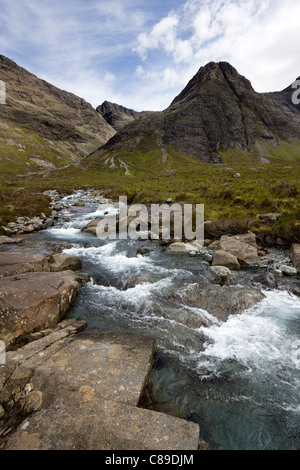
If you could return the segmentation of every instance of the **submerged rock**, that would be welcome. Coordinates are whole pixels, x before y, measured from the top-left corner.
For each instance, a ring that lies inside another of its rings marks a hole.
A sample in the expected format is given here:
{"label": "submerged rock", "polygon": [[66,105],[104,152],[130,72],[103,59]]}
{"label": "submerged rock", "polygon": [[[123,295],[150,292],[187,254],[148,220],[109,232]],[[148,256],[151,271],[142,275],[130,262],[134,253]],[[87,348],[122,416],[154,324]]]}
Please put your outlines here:
{"label": "submerged rock", "polygon": [[227,267],[221,266],[213,266],[209,268],[210,273],[211,273],[213,278],[213,282],[222,286],[226,286],[231,284],[233,282],[234,278],[231,272]]}
{"label": "submerged rock", "polygon": [[274,273],[268,272],[266,273],[264,273],[253,278],[253,282],[256,283],[260,284],[265,287],[273,289],[277,289],[278,288],[278,284],[276,279]]}
{"label": "submerged rock", "polygon": [[258,289],[232,286],[224,287],[216,286],[203,289],[200,285],[191,284],[186,286],[179,294],[173,294],[170,298],[170,300],[174,300],[192,307],[199,308],[205,310],[222,322],[226,322],[230,315],[240,314],[262,301],[265,297]]}

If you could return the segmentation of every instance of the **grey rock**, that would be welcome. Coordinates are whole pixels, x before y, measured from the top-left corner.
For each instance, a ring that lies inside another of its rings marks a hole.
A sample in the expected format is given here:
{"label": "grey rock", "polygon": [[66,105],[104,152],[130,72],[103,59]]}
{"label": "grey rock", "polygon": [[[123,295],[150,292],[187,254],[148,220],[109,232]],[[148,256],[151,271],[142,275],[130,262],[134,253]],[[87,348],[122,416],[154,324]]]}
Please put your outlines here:
{"label": "grey rock", "polygon": [[288,276],[296,276],[297,274],[297,268],[291,267],[292,266],[283,265],[279,268],[281,272],[282,270],[283,275]]}
{"label": "grey rock", "polygon": [[238,260],[236,256],[223,250],[216,250],[214,254],[212,264],[212,266],[223,266],[233,270],[238,270],[240,269],[240,265]]}
{"label": "grey rock", "polygon": [[270,272],[267,272],[253,278],[253,282],[256,283],[258,283],[265,287],[273,289],[277,289],[278,287],[278,283],[276,279],[274,274]]}
{"label": "grey rock", "polygon": [[77,271],[81,269],[82,267],[82,263],[80,258],[76,256],[64,254],[65,253],[60,253],[62,254],[55,254],[50,257],[50,268],[51,272],[59,272],[69,270],[73,271]]}
{"label": "grey rock", "polygon": [[76,298],[79,292],[80,284],[76,279],[76,274],[70,271],[66,271],[61,273],[39,272],[34,272],[7,277],[0,279],[0,340],[4,341],[8,348],[24,336],[57,324],[65,315]]}
{"label": "grey rock", "polygon": [[212,275],[214,283],[224,286],[230,285],[234,280],[234,278],[229,268],[222,266],[213,266],[209,268],[210,272]]}

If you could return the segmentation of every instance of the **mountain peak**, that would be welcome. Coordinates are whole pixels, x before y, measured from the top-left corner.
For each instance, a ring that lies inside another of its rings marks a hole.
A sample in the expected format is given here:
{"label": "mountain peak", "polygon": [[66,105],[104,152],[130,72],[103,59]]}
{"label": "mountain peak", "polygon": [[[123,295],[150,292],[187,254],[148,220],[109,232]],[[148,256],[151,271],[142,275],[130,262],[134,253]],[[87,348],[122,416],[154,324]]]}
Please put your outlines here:
{"label": "mountain peak", "polygon": [[128,124],[134,121],[142,119],[153,115],[157,113],[153,111],[145,111],[139,112],[132,109],[129,109],[121,105],[107,101],[104,101],[96,110],[105,120],[105,121],[117,131],[121,130],[124,127]]}
{"label": "mountain peak", "polygon": [[300,140],[300,116],[297,111],[278,102],[269,99],[254,90],[249,80],[243,76],[230,64],[226,62],[210,62],[199,70],[182,91],[165,111],[139,122],[132,123],[110,140],[99,153],[109,150],[119,151],[134,151],[146,137],[148,143],[152,139],[160,148],[163,153],[171,149],[182,155],[200,159],[205,162],[214,161],[219,162],[222,154],[230,149],[239,149],[244,151],[253,152],[257,147],[265,144],[274,146],[283,141]]}

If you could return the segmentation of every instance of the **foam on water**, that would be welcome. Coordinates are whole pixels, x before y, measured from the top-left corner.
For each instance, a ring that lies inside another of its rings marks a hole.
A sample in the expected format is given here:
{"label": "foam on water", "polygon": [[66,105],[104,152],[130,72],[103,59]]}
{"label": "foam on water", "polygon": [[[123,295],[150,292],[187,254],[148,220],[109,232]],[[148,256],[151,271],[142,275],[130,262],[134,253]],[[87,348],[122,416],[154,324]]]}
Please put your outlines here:
{"label": "foam on water", "polygon": [[265,293],[266,298],[255,307],[240,315],[230,317],[227,322],[220,325],[214,325],[207,329],[202,329],[203,334],[207,337],[207,341],[204,352],[199,355],[198,369],[208,368],[212,371],[219,371],[225,361],[235,361],[242,365],[246,371],[251,372],[255,371],[261,374],[271,375],[278,370],[289,369],[299,370],[299,364],[295,360],[295,351],[293,347],[299,339],[295,334],[291,334],[287,324],[293,319],[299,318],[300,310],[300,299],[285,292],[274,291]]}
{"label": "foam on water", "polygon": [[140,255],[133,257],[128,257],[125,252],[118,252],[117,249],[118,242],[111,242],[113,243],[108,243],[100,247],[94,247],[86,248],[80,247],[76,247],[63,251],[67,254],[76,255],[94,262],[101,267],[114,273],[122,272],[144,267],[151,265],[154,262],[149,258],[144,257]]}
{"label": "foam on water", "polygon": [[80,230],[81,229],[70,226],[68,227],[59,227],[51,228],[46,231],[50,232],[48,233],[58,238],[73,238],[76,236],[80,235]]}

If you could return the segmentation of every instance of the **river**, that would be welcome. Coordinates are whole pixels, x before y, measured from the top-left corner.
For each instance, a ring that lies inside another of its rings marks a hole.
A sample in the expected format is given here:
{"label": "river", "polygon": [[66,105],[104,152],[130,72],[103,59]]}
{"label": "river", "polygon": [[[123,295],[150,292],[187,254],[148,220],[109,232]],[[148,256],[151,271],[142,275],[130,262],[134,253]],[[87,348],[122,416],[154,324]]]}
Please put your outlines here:
{"label": "river", "polygon": [[[68,316],[86,319],[89,327],[139,333],[156,338],[157,345],[156,359],[141,406],[185,418],[199,423],[201,438],[210,444],[212,449],[238,450],[300,450],[300,363],[299,356],[300,334],[300,298],[287,291],[288,280],[284,280],[278,290],[264,290],[265,299],[254,307],[238,315],[231,316],[224,324],[207,312],[185,302],[190,287],[197,283],[204,287],[210,285],[206,265],[197,257],[165,255],[163,247],[157,242],[126,240],[102,241],[94,236],[82,232],[81,228],[94,218],[105,213],[98,204],[89,202],[88,194],[79,192],[62,200],[70,206],[63,211],[54,227],[37,235],[36,239],[71,243],[63,252],[80,256],[83,263],[83,271],[90,273],[91,279],[82,289],[77,301]],[[236,274],[235,285],[246,285],[254,274],[248,271]],[[84,207],[73,207],[74,202],[87,199]],[[113,213],[118,210],[113,204],[108,212]]]}

